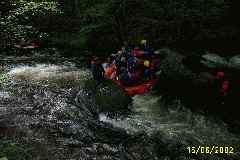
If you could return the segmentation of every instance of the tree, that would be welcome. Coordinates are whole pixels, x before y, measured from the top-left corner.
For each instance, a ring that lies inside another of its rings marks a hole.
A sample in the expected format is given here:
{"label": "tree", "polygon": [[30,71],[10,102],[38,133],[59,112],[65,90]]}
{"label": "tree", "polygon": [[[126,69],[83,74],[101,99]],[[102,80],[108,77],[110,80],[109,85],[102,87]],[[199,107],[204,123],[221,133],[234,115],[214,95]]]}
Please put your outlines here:
{"label": "tree", "polygon": [[[197,40],[216,37],[222,32],[217,30],[222,29],[221,21],[226,13],[229,4],[223,0],[194,0],[196,1],[186,0],[181,1],[175,0],[163,0],[159,1],[155,0],[141,0],[143,1],[133,0],[128,1],[126,0],[82,0],[78,3],[79,9],[77,14],[80,18],[82,22],[81,29],[81,33],[87,32],[90,39],[96,39],[96,34],[97,35],[102,35],[97,37],[97,38],[104,37],[105,40],[109,35],[112,42],[116,37],[119,44],[125,41],[129,41],[136,42],[143,38],[151,40],[157,44],[161,43],[164,44],[169,44],[188,39],[189,40]],[[92,44],[96,45],[97,41],[104,42],[101,40],[97,40]]]}
{"label": "tree", "polygon": [[36,29],[34,26],[33,22],[36,17],[53,15],[54,14],[59,14],[61,13],[56,2],[46,1],[38,2],[23,0],[16,0],[14,1],[10,1],[8,5],[9,7],[10,5],[9,10],[4,12],[3,16],[1,16],[0,23],[0,40],[1,42],[0,47],[3,48],[11,48],[15,44],[21,39],[23,38],[28,40],[31,39],[40,39],[44,37],[42,36],[47,34],[42,32],[40,32],[37,27]]}

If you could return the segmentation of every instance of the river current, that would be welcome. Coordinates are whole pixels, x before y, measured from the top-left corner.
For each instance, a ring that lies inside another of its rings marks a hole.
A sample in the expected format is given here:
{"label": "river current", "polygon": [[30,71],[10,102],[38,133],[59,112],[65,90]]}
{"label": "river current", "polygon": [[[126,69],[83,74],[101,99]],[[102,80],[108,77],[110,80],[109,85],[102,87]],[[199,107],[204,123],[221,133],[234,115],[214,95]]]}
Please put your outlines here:
{"label": "river current", "polygon": [[[122,159],[161,159],[165,160],[170,159],[208,159],[211,157],[226,159],[240,159],[239,155],[240,139],[239,135],[232,133],[228,130],[228,125],[220,120],[213,117],[208,117],[202,114],[193,112],[182,104],[180,100],[175,100],[170,104],[165,102],[162,96],[156,95],[149,93],[132,97],[132,102],[127,106],[131,113],[108,117],[108,113],[99,113],[92,97],[92,93],[87,91],[83,88],[83,84],[92,77],[88,68],[81,67],[74,61],[64,58],[58,57],[58,61],[49,63],[42,63],[31,61],[31,63],[22,61],[20,63],[16,62],[4,66],[1,75],[0,102],[0,134],[2,138],[12,139],[20,144],[27,144],[33,147],[33,159]],[[202,154],[196,155],[188,154],[187,146],[200,146],[234,146],[234,155],[206,155]]]}

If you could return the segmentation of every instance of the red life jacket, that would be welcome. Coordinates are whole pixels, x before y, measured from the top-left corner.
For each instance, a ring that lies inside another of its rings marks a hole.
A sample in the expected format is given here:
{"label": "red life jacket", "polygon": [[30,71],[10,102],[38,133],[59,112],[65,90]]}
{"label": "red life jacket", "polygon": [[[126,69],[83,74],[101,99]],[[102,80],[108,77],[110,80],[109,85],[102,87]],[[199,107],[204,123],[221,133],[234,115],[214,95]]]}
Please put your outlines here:
{"label": "red life jacket", "polygon": [[226,80],[222,82],[220,90],[220,94],[224,96],[225,95],[227,95],[225,94],[229,92],[229,82],[230,81]]}
{"label": "red life jacket", "polygon": [[131,53],[132,56],[137,57],[142,56],[143,52],[142,51],[138,49],[134,49]]}
{"label": "red life jacket", "polygon": [[229,89],[229,82],[230,81],[227,80],[223,81],[222,86],[223,87],[221,87],[223,92],[227,92]]}
{"label": "red life jacket", "polygon": [[224,72],[220,71],[218,72],[217,73],[217,77],[220,78],[224,77],[225,76]]}
{"label": "red life jacket", "polygon": [[208,81],[211,82],[212,82],[217,79],[219,78],[223,78],[225,75],[225,73],[221,71],[217,72],[216,71],[216,76],[210,77],[208,77]]}

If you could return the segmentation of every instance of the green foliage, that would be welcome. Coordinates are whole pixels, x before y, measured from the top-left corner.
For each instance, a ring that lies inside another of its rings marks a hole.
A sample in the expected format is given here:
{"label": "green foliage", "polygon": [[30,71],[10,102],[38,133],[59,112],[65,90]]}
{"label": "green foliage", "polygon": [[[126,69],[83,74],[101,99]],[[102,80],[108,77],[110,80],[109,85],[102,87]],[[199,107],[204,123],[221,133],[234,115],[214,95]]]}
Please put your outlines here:
{"label": "green foliage", "polygon": [[144,0],[140,1],[134,0],[130,1],[124,0],[80,0],[77,0],[64,3],[64,12],[69,14],[72,16],[76,15],[81,22],[80,30],[87,39],[88,48],[97,47],[114,47],[126,40],[134,43],[139,42],[140,39],[145,38],[150,40],[156,44],[171,44],[178,41],[186,40],[197,40],[218,37],[222,35],[221,29],[222,27],[221,19],[226,15],[228,7],[229,7],[227,2],[223,0],[197,0],[193,1],[189,0],[184,0],[180,1],[176,0]]}
{"label": "green foliage", "polygon": [[56,3],[54,2],[27,2],[24,0],[19,0],[12,4],[13,6],[17,6],[16,9],[14,9],[10,11],[10,16],[9,14],[8,19],[10,19],[14,20],[14,21],[23,19],[27,20],[30,18],[34,18],[35,15],[41,16],[46,15],[44,16],[51,14],[51,13],[55,14],[56,13],[60,13],[60,12]]}
{"label": "green foliage", "polygon": [[1,84],[5,82],[7,80],[8,76],[4,73],[3,74],[1,70],[0,72],[0,87],[1,85]]}
{"label": "green foliage", "polygon": [[5,140],[0,142],[0,158],[4,158],[4,157],[8,159],[9,160],[23,160],[32,159],[33,157],[28,153],[29,151],[28,149],[24,148],[16,143],[14,143],[11,141]]}
{"label": "green foliage", "polygon": [[50,2],[45,1],[41,2],[37,2],[22,0],[18,0],[10,2],[12,7],[8,14],[0,18],[0,26],[1,30],[0,33],[1,37],[0,38],[1,42],[0,47],[2,48],[6,48],[11,47],[15,44],[22,38],[26,39],[27,40],[35,39],[39,39],[43,38],[44,33],[40,32],[37,28],[35,28],[33,23],[35,18],[43,16],[59,14],[61,13],[56,2]]}
{"label": "green foliage", "polygon": [[69,51],[76,49],[85,49],[81,47],[84,46],[85,46],[86,40],[86,36],[83,35],[78,33],[64,32],[59,34],[57,33],[49,37],[49,41],[48,45],[52,45],[59,48],[63,49],[67,49]]}
{"label": "green foliage", "polygon": [[[47,38],[47,34],[41,34],[44,32],[57,32],[58,34],[54,33],[54,38],[47,39],[59,46],[65,46],[69,48],[89,49],[96,48],[114,49],[124,41],[128,41],[134,43],[139,42],[140,39],[148,39],[156,45],[168,45],[176,42],[189,41],[195,41],[209,39],[216,39],[224,37],[230,37],[235,35],[236,30],[222,22],[228,12],[230,2],[223,0],[181,0],[141,0],[143,1],[133,0],[129,1],[125,0],[75,0],[71,1],[63,0],[58,0],[59,4],[52,0],[33,1],[35,0],[14,0],[10,2],[10,11],[6,10],[4,16],[0,19],[1,35],[1,47],[6,46],[11,46],[15,43],[22,37],[26,39],[43,39]],[[57,16],[63,12],[62,16]]]}

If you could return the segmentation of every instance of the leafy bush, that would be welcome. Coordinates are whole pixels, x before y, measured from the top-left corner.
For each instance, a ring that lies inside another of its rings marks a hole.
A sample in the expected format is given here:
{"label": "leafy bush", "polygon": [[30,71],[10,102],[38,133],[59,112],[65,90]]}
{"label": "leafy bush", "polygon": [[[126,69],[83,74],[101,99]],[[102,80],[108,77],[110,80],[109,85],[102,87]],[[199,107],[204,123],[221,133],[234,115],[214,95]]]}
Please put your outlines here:
{"label": "leafy bush", "polygon": [[16,143],[13,142],[9,140],[6,140],[2,141],[1,139],[0,146],[0,159],[3,158],[7,159],[8,160],[25,160],[29,159],[29,160],[33,158],[31,154],[29,154],[29,150],[25,148],[23,147],[25,146],[21,146]]}
{"label": "leafy bush", "polygon": [[24,0],[16,0],[11,2],[11,8],[10,10],[5,16],[1,17],[0,22],[0,29],[1,27],[0,36],[0,41],[2,42],[0,45],[1,48],[7,48],[11,47],[18,42],[22,38],[26,40],[36,39],[40,39],[44,38],[43,35],[47,36],[46,35],[38,30],[38,28],[34,27],[33,20],[38,17],[50,15],[59,14],[61,13],[56,2],[31,2]]}

